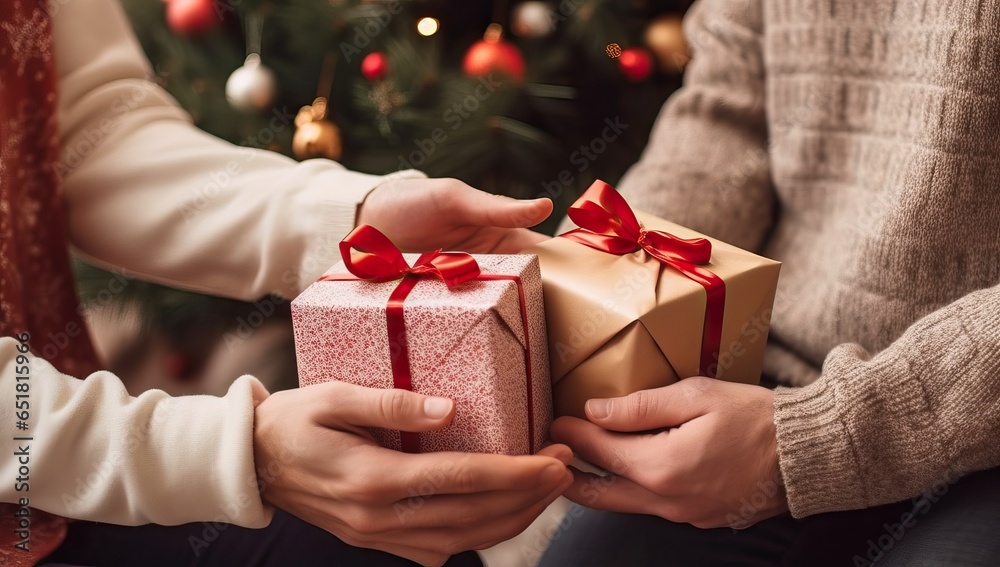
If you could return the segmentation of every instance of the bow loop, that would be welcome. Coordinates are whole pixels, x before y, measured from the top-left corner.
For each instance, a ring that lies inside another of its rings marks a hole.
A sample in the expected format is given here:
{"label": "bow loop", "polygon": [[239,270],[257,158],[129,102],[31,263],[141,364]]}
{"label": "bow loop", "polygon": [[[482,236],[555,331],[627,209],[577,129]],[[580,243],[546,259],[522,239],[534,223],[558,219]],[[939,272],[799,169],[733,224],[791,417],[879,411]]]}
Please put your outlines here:
{"label": "bow loop", "polygon": [[349,272],[361,279],[380,281],[388,281],[402,277],[408,273],[410,269],[401,252],[385,235],[370,225],[360,225],[339,243],[340,252],[346,267]]}
{"label": "bow loop", "polygon": [[668,263],[672,260],[684,261],[698,265],[710,263],[712,252],[712,246],[710,241],[704,238],[683,239],[663,231],[643,231],[640,240],[640,246],[663,263]]}
{"label": "bow loop", "polygon": [[401,251],[379,230],[369,225],[359,225],[340,244],[341,255],[348,271],[360,279],[382,282],[398,279],[408,275],[435,277],[442,280],[449,288],[474,279],[480,275],[479,265],[471,255],[459,252],[443,252],[439,250],[422,254],[412,266],[408,265]]}
{"label": "bow loop", "polygon": [[568,211],[568,217],[581,228],[560,235],[598,250],[618,255],[626,254],[642,249],[661,262],[669,264],[675,261],[681,261],[693,264],[706,264],[710,262],[712,250],[711,242],[705,238],[683,239],[663,231],[648,231],[644,229],[625,200],[613,187],[602,181],[595,181]]}
{"label": "bow loop", "polygon": [[473,280],[480,276],[481,271],[473,256],[466,253],[456,252],[444,252],[438,251],[423,254],[416,261],[410,273],[417,274],[429,274],[442,280],[449,289],[467,281]]}
{"label": "bow loop", "polygon": [[700,265],[711,263],[712,242],[705,238],[684,239],[663,231],[645,230],[625,200],[613,187],[602,181],[595,181],[568,211],[568,216],[580,227],[559,236],[607,253],[621,255],[643,250],[657,261],[678,271],[705,288],[707,297],[699,369],[700,374],[714,377],[720,350],[725,302],[725,282],[718,276]]}

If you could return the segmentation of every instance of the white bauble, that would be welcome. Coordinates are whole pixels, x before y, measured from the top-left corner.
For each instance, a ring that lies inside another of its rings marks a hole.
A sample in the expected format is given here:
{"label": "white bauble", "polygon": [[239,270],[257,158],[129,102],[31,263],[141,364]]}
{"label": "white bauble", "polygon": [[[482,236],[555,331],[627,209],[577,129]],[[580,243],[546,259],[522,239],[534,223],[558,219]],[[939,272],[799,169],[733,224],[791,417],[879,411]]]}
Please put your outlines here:
{"label": "white bauble", "polygon": [[273,72],[269,68],[262,64],[260,56],[253,52],[246,59],[243,65],[235,70],[227,80],[225,90],[227,99],[232,106],[240,110],[265,110],[273,104],[276,93],[276,79]]}

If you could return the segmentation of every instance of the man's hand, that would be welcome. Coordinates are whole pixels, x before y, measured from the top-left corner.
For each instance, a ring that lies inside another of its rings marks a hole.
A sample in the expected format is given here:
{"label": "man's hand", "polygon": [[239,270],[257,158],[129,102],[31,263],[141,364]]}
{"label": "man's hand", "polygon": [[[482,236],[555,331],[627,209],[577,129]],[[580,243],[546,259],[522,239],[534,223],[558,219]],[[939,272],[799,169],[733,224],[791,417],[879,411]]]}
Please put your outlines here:
{"label": "man's hand", "polygon": [[428,397],[408,391],[371,389],[336,381],[273,394],[256,407],[254,437],[255,463],[264,500],[330,532],[351,545],[382,550],[427,565],[439,565],[459,551],[487,548],[521,533],[573,480],[566,466],[572,456],[567,446],[552,445],[533,457],[454,453],[406,454],[377,446],[366,427],[381,427],[415,432],[439,429],[450,423],[456,409],[449,399]]}
{"label": "man's hand", "polygon": [[358,215],[358,224],[369,224],[383,232],[403,251],[422,252],[436,249],[455,250],[477,253],[515,253],[549,238],[527,229],[546,219],[552,211],[552,201],[545,199],[522,201],[479,191],[456,179],[395,179],[378,186],[368,196],[360,208]]}
{"label": "man's hand", "polygon": [[773,415],[773,393],[766,388],[697,377],[692,377],[666,387],[638,392],[622,398],[589,400],[585,408],[589,421],[568,417],[557,419],[550,432],[554,441],[568,444],[582,459],[619,475],[604,479],[578,471],[566,497],[588,507],[622,512],[648,514],[705,528],[728,526],[738,530],[788,510],[785,492],[780,480]]}

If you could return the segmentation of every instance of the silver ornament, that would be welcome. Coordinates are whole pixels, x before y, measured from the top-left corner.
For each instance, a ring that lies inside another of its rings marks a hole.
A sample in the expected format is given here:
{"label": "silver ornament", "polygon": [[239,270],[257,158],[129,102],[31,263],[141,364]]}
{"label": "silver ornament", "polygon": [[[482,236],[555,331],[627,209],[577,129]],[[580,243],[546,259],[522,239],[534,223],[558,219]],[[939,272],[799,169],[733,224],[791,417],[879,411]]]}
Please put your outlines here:
{"label": "silver ornament", "polygon": [[243,65],[235,70],[227,80],[225,90],[227,99],[234,108],[241,110],[264,110],[272,105],[276,94],[276,79],[274,74],[267,66],[263,65],[259,54],[251,53],[246,59]]}

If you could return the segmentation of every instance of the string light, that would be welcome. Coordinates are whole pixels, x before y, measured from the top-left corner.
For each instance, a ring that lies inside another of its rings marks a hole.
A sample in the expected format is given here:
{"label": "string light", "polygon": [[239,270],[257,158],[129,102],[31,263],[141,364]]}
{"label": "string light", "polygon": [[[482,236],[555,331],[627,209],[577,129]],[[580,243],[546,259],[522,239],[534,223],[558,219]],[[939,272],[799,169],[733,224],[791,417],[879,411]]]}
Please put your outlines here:
{"label": "string light", "polygon": [[439,29],[439,22],[437,19],[430,17],[423,17],[417,23],[417,32],[423,36],[433,36]]}

